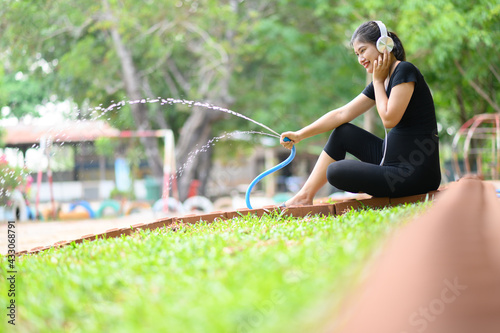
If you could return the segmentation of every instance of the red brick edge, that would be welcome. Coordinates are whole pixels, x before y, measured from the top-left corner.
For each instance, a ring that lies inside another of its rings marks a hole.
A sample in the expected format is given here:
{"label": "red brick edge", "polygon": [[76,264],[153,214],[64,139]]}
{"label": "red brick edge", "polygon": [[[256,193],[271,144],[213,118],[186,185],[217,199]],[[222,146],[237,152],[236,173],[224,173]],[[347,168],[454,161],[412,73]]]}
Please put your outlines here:
{"label": "red brick edge", "polygon": [[227,212],[218,211],[209,213],[199,214],[191,214],[180,217],[172,217],[159,219],[150,223],[141,223],[122,228],[118,228],[107,230],[104,233],[84,235],[77,239],[68,241],[64,240],[49,246],[42,246],[19,252],[15,255],[36,254],[51,248],[58,248],[72,244],[79,244],[85,241],[93,241],[99,239],[127,236],[139,230],[152,230],[164,227],[171,228],[179,223],[186,223],[193,224],[201,222],[211,223],[217,219],[224,220],[230,219],[251,214],[260,217],[266,214],[276,213],[284,216],[303,217],[316,215],[327,216],[332,216],[341,215],[353,209],[368,208],[381,208],[395,206],[400,204],[413,203],[436,199],[443,189],[423,194],[397,198],[379,197],[373,197],[365,199],[349,199],[331,204],[321,204],[301,206],[293,206],[284,208],[277,206],[268,206],[257,209],[251,209],[243,208]]}

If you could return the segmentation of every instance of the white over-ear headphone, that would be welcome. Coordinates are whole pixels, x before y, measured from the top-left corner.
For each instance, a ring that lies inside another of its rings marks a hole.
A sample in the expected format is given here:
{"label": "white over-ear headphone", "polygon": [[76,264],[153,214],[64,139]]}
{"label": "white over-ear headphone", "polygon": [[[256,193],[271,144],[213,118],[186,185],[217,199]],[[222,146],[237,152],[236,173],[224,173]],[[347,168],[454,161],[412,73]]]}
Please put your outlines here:
{"label": "white over-ear headphone", "polygon": [[379,28],[381,33],[381,37],[377,40],[376,45],[378,51],[382,53],[387,49],[390,53],[394,47],[394,42],[392,38],[388,36],[386,26],[380,21],[375,21],[377,24]]}
{"label": "white over-ear headphone", "polygon": [[[377,40],[376,45],[378,51],[382,53],[387,49],[390,53],[393,50],[394,46],[394,42],[392,38],[388,36],[386,26],[380,21],[375,21],[377,24],[379,28],[381,33],[381,37]],[[385,160],[387,149],[387,129],[385,128],[384,127],[385,131],[384,148],[383,155],[382,159],[379,165],[383,165]]]}

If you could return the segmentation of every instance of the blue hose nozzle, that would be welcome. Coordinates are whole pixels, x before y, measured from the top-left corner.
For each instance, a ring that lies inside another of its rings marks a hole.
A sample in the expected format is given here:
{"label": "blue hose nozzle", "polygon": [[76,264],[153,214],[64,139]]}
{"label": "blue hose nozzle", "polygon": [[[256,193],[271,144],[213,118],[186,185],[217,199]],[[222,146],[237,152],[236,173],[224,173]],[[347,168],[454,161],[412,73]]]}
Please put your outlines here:
{"label": "blue hose nozzle", "polygon": [[[296,149],[294,145],[291,150],[291,152],[288,158],[279,164],[272,168],[262,173],[253,180],[249,186],[247,190],[245,200],[246,198],[246,204],[248,209],[252,209],[252,207],[250,203],[250,194],[253,188],[261,179],[270,174],[276,171],[281,169],[289,164],[294,158],[296,153]],[[288,138],[286,137],[282,140],[286,142],[288,142],[292,141]]]}

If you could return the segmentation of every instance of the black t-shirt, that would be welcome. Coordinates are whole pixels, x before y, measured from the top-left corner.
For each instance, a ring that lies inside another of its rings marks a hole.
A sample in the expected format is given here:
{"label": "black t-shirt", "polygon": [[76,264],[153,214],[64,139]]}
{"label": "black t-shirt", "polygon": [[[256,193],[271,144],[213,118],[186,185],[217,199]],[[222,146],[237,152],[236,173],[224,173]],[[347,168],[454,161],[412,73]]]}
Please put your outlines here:
{"label": "black t-shirt", "polygon": [[[407,108],[401,120],[391,131],[397,130],[401,130],[409,134],[436,134],[437,130],[434,102],[429,88],[420,71],[412,64],[408,62],[402,61],[396,67],[389,81],[387,89],[387,95],[389,98],[392,88],[401,83],[415,82],[414,91]],[[364,89],[362,93],[371,99],[375,100],[375,95],[373,81]]]}
{"label": "black t-shirt", "polygon": [[[399,123],[391,129],[386,138],[387,150],[384,166],[398,167],[406,175],[422,185],[421,191],[438,188],[441,178],[439,156],[439,142],[434,104],[430,90],[421,73],[413,64],[403,61],[398,64],[389,80],[387,94],[388,98],[393,87],[399,84],[409,82],[415,82],[414,90],[407,108]],[[375,99],[373,84],[372,82],[362,91],[368,98]]]}

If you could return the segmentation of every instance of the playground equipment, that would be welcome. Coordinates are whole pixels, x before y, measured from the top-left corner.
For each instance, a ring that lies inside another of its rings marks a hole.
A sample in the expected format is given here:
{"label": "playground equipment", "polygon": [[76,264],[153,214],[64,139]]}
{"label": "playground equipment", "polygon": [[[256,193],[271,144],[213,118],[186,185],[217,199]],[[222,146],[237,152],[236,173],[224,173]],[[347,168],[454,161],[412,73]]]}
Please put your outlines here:
{"label": "playground equipment", "polygon": [[176,199],[172,197],[170,197],[163,199],[163,198],[156,201],[153,206],[153,211],[156,212],[160,212],[164,211],[165,202],[168,206],[168,211],[179,213],[184,213],[184,207],[182,203]]}
{"label": "playground equipment", "polygon": [[[58,212],[54,196],[52,171],[51,166],[51,151],[53,143],[55,139],[59,140],[58,133],[41,136],[39,140],[39,146],[44,158],[44,162],[39,164],[37,183],[37,189],[35,201],[35,212],[31,215],[34,215],[45,220],[50,219],[55,219],[62,213],[62,217],[76,213],[74,209],[67,212]],[[174,136],[172,130],[141,130],[139,131],[108,131],[102,135],[111,138],[156,137],[165,139],[164,167],[162,201],[164,204],[162,208],[164,212],[168,212],[170,204],[169,197],[171,193],[178,201],[178,197],[175,174]],[[102,217],[105,208],[112,209],[118,215],[136,210],[139,208],[144,208],[144,205],[131,208],[133,209],[124,210],[115,203],[106,202],[105,206],[100,208],[97,214],[91,210],[90,205],[85,205],[89,218]],[[43,171],[47,172],[49,185],[51,208],[45,207],[41,210],[40,195]],[[125,173],[125,175],[117,180],[117,186],[122,185],[130,176],[122,171],[126,171],[123,161],[119,161],[119,166],[117,174]],[[127,187],[131,187],[129,183]],[[171,181],[172,186],[169,186]]]}
{"label": "playground equipment", "polygon": [[165,129],[163,130],[153,130],[131,131],[122,131],[116,136],[121,138],[144,137],[164,137],[164,160],[163,169],[164,173],[163,178],[163,190],[162,194],[163,210],[164,212],[168,212],[169,208],[169,203],[170,189],[169,182],[172,177],[172,189],[173,195],[176,199],[180,198],[177,191],[176,180],[174,176],[176,168],[174,146],[175,148],[173,130]]}
{"label": "playground equipment", "polygon": [[74,211],[63,212],[65,211],[60,211],[56,217],[60,220],[78,220],[87,219],[91,218],[89,212],[86,210],[72,210]]}
{"label": "playground equipment", "polygon": [[69,212],[73,212],[74,211],[76,207],[80,206],[84,208],[87,212],[89,217],[93,219],[96,218],[96,215],[94,211],[90,205],[90,203],[84,200],[81,200],[70,204],[69,208]]}
{"label": "playground equipment", "polygon": [[131,202],[127,207],[127,208],[125,211],[125,215],[129,215],[135,212],[142,210],[148,210],[152,208],[150,204],[146,202]]}
{"label": "playground equipment", "polygon": [[110,208],[111,208],[116,216],[117,216],[121,215],[122,211],[121,203],[115,200],[106,200],[101,203],[101,204],[99,208],[96,213],[96,218],[100,218],[104,216],[104,212]]}
{"label": "playground equipment", "polygon": [[[174,138],[172,130],[160,130],[118,131],[107,133],[103,136],[114,138],[155,137],[164,139],[163,183],[163,189],[161,193],[161,199],[155,202],[152,208],[157,212],[161,209],[163,213],[168,213],[171,209],[177,213],[196,210],[197,211],[209,212],[214,209],[213,203],[206,198],[195,195],[197,185],[195,180],[190,188],[190,198],[183,204],[179,202],[179,195],[177,191],[176,176],[176,167],[174,149]],[[54,198],[51,167],[51,156],[50,149],[52,146],[53,139],[57,138],[57,134],[53,136],[45,136],[40,139],[40,148],[47,160],[46,165],[41,162],[37,180],[36,211],[35,215],[46,219],[57,218],[58,212]],[[127,209],[122,206],[119,209],[116,204],[110,204],[97,210],[91,210],[89,205],[80,204],[87,210],[89,218],[102,217],[105,208],[113,209],[116,215],[129,214],[135,210],[147,208],[143,205],[141,205]],[[52,205],[51,209],[45,208],[42,215],[39,208],[40,198],[40,193],[43,168],[46,168],[49,183],[50,199]],[[250,187],[247,195],[248,197],[253,186],[265,176],[282,168],[291,162],[295,155],[295,147],[293,147],[290,157],[285,161],[257,178]],[[128,173],[123,177],[117,177],[116,182],[119,184],[124,183],[123,178],[128,178]],[[124,170],[124,166],[122,162],[121,168],[116,168],[115,172],[117,175]],[[159,190],[159,180],[154,188]],[[147,199],[149,200],[156,200],[156,196]],[[247,206],[251,207],[249,201],[247,197]],[[73,213],[74,208],[68,212],[62,213]]]}
{"label": "playground equipment", "polygon": [[[51,204],[52,209],[50,213],[51,217],[55,219],[57,214],[56,209],[56,205],[54,197],[53,186],[53,176],[50,162],[51,158],[51,151],[53,140],[51,136],[47,136],[43,135],[40,139],[39,143],[41,152],[46,155],[47,163],[47,174],[49,185]],[[42,177],[42,163],[40,163],[37,178],[37,187],[36,202],[35,206],[36,216],[40,216],[39,203],[40,192]]]}
{"label": "playground equipment", "polygon": [[183,204],[185,212],[190,212],[195,210],[205,212],[211,212],[215,209],[211,201],[205,197],[201,196],[192,196],[185,200]]}
{"label": "playground equipment", "polygon": [[[484,114],[476,115],[461,126],[454,138],[452,146],[453,156],[453,165],[456,181],[465,174],[475,173],[485,178],[498,179],[500,172],[500,114],[497,113],[493,114]],[[461,169],[459,160],[463,153],[464,170]]]}
{"label": "playground equipment", "polygon": [[30,217],[30,212],[28,206],[26,205],[26,201],[22,194],[19,190],[14,190],[11,198],[12,202],[12,206],[11,208],[12,214],[14,219],[18,221],[27,221]]}
{"label": "playground equipment", "polygon": [[[249,186],[247,190],[245,198],[247,207],[248,209],[252,209],[252,207],[250,201],[250,194],[253,188],[261,179],[270,174],[276,171],[281,169],[287,165],[294,159],[296,153],[296,149],[294,145],[288,158],[284,161],[272,168],[262,173],[253,180]],[[286,142],[292,141],[289,138],[285,137],[284,140]]]}

